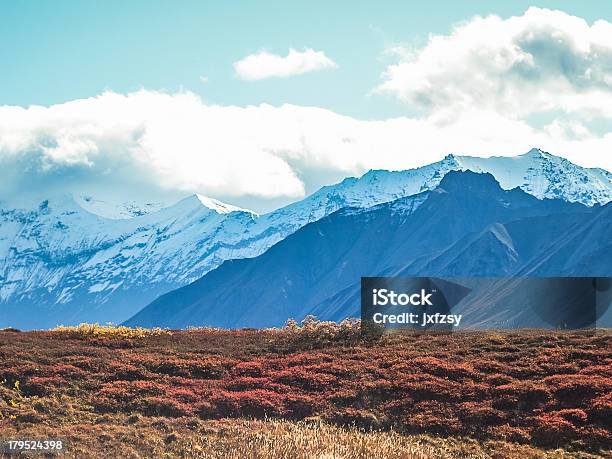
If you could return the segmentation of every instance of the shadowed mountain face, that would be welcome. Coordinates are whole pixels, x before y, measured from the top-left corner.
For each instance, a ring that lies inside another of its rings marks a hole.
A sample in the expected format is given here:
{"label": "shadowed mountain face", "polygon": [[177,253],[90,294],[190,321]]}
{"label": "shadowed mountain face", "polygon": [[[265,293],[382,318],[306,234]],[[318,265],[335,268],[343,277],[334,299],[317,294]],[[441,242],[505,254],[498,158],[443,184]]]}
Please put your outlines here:
{"label": "shadowed mountain face", "polygon": [[360,276],[400,275],[483,277],[489,276],[594,275],[611,275],[612,210],[610,205],[590,208],[580,204],[556,200],[540,200],[519,189],[503,190],[492,175],[450,171],[434,190],[365,209],[343,209],[302,228],[256,258],[228,261],[192,284],[162,296],[128,321],[128,325],[157,326],[180,328],[190,325],[229,327],[264,327],[281,325],[289,316],[299,319],[308,314],[315,314],[318,318],[336,320],[358,315]]}

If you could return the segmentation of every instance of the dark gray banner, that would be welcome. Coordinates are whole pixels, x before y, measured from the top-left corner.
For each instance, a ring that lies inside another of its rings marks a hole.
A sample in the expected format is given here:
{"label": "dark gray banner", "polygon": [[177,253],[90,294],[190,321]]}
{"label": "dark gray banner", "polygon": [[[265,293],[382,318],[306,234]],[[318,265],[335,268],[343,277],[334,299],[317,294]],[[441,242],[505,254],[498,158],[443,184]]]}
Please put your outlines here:
{"label": "dark gray banner", "polygon": [[425,330],[439,330],[525,328],[566,329],[603,328],[612,326],[612,315],[609,307],[612,302],[612,278],[590,277],[518,278],[453,278],[405,277],[363,277],[361,281],[361,316],[364,326],[377,330],[390,330],[407,328]]}

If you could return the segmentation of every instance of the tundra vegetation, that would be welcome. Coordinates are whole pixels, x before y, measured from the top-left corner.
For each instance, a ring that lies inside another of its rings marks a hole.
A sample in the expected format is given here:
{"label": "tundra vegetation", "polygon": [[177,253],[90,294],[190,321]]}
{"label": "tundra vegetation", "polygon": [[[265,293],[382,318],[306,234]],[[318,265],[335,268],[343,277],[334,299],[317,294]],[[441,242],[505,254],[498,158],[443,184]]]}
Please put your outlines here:
{"label": "tundra vegetation", "polygon": [[612,332],[603,330],[563,331],[478,331],[447,334],[415,332],[363,339],[357,322],[329,323],[309,318],[301,324],[290,321],[285,328],[262,330],[227,330],[200,328],[181,331],[151,330],[89,325],[34,332],[0,331],[0,438],[59,438],[67,443],[67,457],[309,457],[497,458],[514,457],[609,457],[612,453]]}

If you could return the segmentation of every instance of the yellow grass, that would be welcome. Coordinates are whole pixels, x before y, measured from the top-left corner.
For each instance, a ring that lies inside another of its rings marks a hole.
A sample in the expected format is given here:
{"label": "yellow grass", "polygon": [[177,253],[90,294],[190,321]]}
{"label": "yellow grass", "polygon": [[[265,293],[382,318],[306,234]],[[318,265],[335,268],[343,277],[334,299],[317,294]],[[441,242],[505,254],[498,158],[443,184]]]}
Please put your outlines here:
{"label": "yellow grass", "polygon": [[319,422],[295,422],[280,420],[225,419],[204,421],[194,418],[187,419],[149,418],[137,415],[107,416],[84,415],[72,412],[78,419],[57,424],[39,423],[35,425],[25,424],[18,430],[9,429],[3,433],[6,438],[62,439],[67,447],[61,458],[104,459],[111,457],[134,458],[243,459],[411,459],[523,459],[593,459],[602,457],[581,452],[573,453],[561,450],[547,451],[525,445],[512,444],[498,441],[481,443],[468,438],[441,438],[424,435],[403,435],[393,432],[368,432],[353,428],[343,428]]}
{"label": "yellow grass", "polygon": [[172,333],[170,330],[158,328],[144,328],[138,327],[134,328],[123,326],[116,326],[111,324],[105,325],[83,323],[77,326],[59,326],[51,330],[54,332],[68,334],[72,336],[95,337],[99,337],[110,336],[126,338],[141,338],[153,336],[168,335]]}

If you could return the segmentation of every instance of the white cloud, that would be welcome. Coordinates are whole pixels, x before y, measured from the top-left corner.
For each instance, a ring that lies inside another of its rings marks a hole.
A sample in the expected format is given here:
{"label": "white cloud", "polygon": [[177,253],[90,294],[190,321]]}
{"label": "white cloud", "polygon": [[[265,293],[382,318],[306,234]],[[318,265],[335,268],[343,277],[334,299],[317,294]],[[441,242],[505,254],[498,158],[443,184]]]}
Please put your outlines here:
{"label": "white cloud", "polygon": [[0,198],[13,191],[20,193],[35,189],[45,194],[54,189],[69,191],[74,188],[117,194],[130,199],[138,195],[149,196],[155,193],[172,193],[176,196],[197,192],[244,205],[247,198],[258,210],[267,208],[271,198],[279,198],[284,202],[296,199],[326,183],[333,183],[348,175],[359,175],[371,168],[404,169],[436,161],[449,152],[477,155],[516,155],[536,145],[554,153],[559,153],[582,165],[612,168],[612,132],[602,136],[592,134],[582,124],[554,122],[538,130],[524,122],[491,112],[467,111],[457,120],[443,122],[433,117],[419,119],[406,117],[377,121],[363,121],[318,108],[287,105],[276,107],[265,105],[244,107],[208,105],[192,93],[170,94],[146,91],[123,95],[107,91],[99,96],[46,107],[0,107],[0,167],[3,179],[0,183]]}
{"label": "white cloud", "polygon": [[459,116],[465,110],[490,110],[512,118],[521,118],[531,114],[557,111],[586,118],[594,116],[612,117],[612,23],[600,19],[591,25],[583,19],[562,12],[532,7],[524,15],[503,19],[497,16],[477,17],[456,27],[449,35],[431,35],[426,46],[421,49],[405,49],[399,55],[399,61],[387,68],[383,76],[384,80],[376,91],[393,94],[406,103],[438,116]]}
{"label": "white cloud", "polygon": [[333,68],[337,67],[336,63],[325,55],[324,51],[316,51],[312,49],[307,49],[303,51],[297,51],[291,48],[286,56],[282,56],[269,53],[265,51],[249,55],[241,60],[234,63],[234,69],[238,77],[244,80],[260,80],[277,77],[284,78],[324,69]]}

